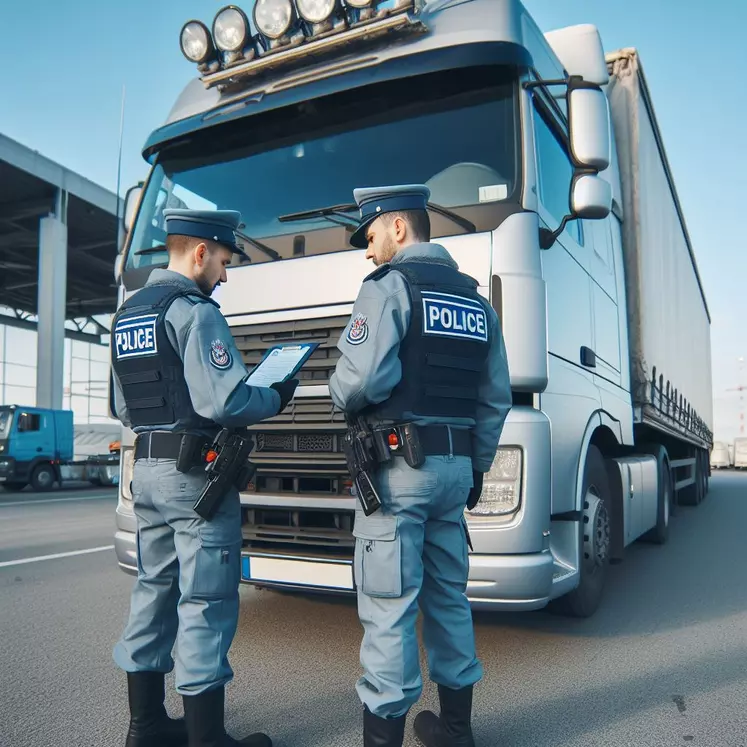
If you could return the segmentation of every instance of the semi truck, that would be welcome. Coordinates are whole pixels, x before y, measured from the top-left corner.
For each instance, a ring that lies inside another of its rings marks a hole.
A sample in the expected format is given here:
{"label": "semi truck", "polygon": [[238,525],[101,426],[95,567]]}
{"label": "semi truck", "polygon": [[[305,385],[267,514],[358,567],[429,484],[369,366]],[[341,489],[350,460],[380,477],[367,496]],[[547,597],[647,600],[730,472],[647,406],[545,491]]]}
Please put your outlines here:
{"label": "semi truck", "polygon": [[[214,294],[249,369],[274,344],[316,342],[319,346],[304,367],[294,401],[283,413],[254,427],[256,476],[242,490],[242,580],[257,586],[328,593],[354,593],[355,502],[341,447],[345,419],[330,401],[328,384],[361,282],[373,268],[347,241],[356,224],[353,188],[422,182],[429,187],[432,239],[444,245],[500,315],[507,350],[513,403],[478,506],[465,513],[473,543],[467,593],[475,609],[532,610],[550,605],[570,616],[591,616],[601,602],[608,566],[638,539],[666,543],[674,507],[701,502],[708,489],[712,421],[709,312],[695,257],[639,55],[633,47],[605,54],[598,29],[588,24],[543,33],[519,0],[352,0],[324,2],[265,0],[254,8],[227,6],[209,22],[189,21],[180,32],[181,51],[193,65],[194,77],[177,98],[167,121],[150,135],[142,154],[151,165],[147,181],[128,192],[125,214],[127,240],[115,269],[122,300],[143,286],[153,268],[166,265],[164,208],[237,208],[244,218],[237,235],[249,256],[229,268],[229,282]],[[132,433],[125,433],[115,543],[120,567],[136,572],[136,528],[131,499]]]}
{"label": "semi truck", "polygon": [[115,423],[108,424],[74,425],[73,411],[9,405],[0,407],[0,483],[6,490],[19,491],[29,486],[36,492],[51,490],[55,485],[73,481],[109,486],[118,484],[120,469],[119,438],[121,430]]}

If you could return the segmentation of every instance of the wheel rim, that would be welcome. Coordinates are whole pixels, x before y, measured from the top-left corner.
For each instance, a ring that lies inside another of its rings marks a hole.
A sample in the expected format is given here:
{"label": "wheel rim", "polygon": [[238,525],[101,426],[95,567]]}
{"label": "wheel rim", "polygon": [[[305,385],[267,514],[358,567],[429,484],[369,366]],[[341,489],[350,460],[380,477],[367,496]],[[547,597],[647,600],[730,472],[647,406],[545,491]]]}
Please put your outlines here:
{"label": "wheel rim", "polygon": [[608,559],[611,541],[609,515],[605,503],[589,488],[585,498],[584,523],[584,564],[588,571],[593,574],[599,572],[605,565]]}
{"label": "wheel rim", "polygon": [[43,487],[47,487],[51,485],[53,481],[52,474],[47,470],[41,470],[37,476],[37,481],[39,485]]}

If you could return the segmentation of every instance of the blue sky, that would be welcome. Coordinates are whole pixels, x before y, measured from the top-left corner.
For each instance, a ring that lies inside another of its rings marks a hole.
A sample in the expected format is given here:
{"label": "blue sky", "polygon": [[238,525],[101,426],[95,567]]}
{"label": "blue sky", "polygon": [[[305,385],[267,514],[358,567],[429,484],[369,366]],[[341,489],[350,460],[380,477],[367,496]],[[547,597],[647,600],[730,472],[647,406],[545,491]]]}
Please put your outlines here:
{"label": "blue sky", "polygon": [[[743,133],[747,104],[744,97],[743,52],[747,4],[742,0],[718,0],[690,5],[698,10],[689,13],[683,0],[628,0],[614,3],[597,0],[524,0],[543,31],[583,22],[598,25],[607,50],[631,46],[639,48],[691,235],[713,319],[712,342],[716,414],[724,429],[733,425],[736,396],[725,391],[740,384],[738,356],[747,356],[746,242],[743,221],[747,191],[747,150]],[[108,188],[115,189],[122,86],[127,87],[121,192],[147,173],[139,151],[149,132],[163,122],[178,92],[196,73],[179,51],[178,34],[183,22],[194,16],[208,23],[224,3],[207,0],[131,0],[120,2],[43,0],[31,6],[16,0],[4,0],[0,13],[6,68],[0,88],[0,131]]]}

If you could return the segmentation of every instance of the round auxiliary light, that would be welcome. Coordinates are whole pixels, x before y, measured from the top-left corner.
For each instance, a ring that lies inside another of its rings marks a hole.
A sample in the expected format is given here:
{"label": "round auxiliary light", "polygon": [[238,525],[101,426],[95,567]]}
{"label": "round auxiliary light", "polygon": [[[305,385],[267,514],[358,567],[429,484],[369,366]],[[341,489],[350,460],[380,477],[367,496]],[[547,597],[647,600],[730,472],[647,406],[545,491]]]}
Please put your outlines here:
{"label": "round auxiliary light", "polygon": [[277,39],[283,36],[289,29],[293,20],[293,8],[291,0],[257,0],[253,13],[255,25],[263,35],[271,39]]}
{"label": "round auxiliary light", "polygon": [[336,6],[336,0],[297,0],[297,5],[299,13],[304,19],[310,23],[321,23],[328,19],[334,11]]}
{"label": "round auxiliary light", "polygon": [[182,28],[180,35],[180,44],[181,50],[185,57],[192,62],[199,64],[204,62],[211,57],[214,51],[213,43],[209,31],[205,25],[199,21],[192,20],[186,23]]}
{"label": "round auxiliary light", "polygon": [[373,0],[346,0],[346,4],[351,7],[359,9],[368,7],[372,5]]}
{"label": "round auxiliary light", "polygon": [[218,49],[225,52],[237,52],[243,49],[249,37],[249,22],[243,11],[235,6],[226,6],[216,14],[213,24],[213,38]]}

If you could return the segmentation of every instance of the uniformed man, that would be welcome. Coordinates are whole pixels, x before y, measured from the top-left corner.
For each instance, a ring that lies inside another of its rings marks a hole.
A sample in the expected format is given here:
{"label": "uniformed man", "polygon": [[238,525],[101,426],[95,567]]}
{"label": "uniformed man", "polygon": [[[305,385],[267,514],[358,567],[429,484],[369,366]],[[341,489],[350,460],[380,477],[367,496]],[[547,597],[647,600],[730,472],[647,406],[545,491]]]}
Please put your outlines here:
{"label": "uniformed man", "polygon": [[[463,274],[444,247],[430,242],[429,190],[421,185],[354,190],[362,221],[350,241],[379,267],[363,282],[350,321],[337,346],[342,353],[329,387],[336,406],[393,436],[391,458],[374,472],[373,480],[383,506],[368,517],[358,508],[355,519],[355,572],[359,615],[365,631],[360,655],[364,673],[356,687],[364,708],[364,747],[402,747],[406,715],[423,691],[415,626],[418,604],[424,615],[423,630],[431,678],[439,686],[440,716],[424,711],[414,720],[415,733],[427,747],[472,747],[471,714],[473,685],[482,677],[482,667],[476,656],[471,610],[465,593],[468,575],[468,536],[464,516],[465,504],[474,507],[482,489],[483,476],[491,467],[512,398],[503,338],[496,312],[478,293],[476,281]],[[410,467],[403,454],[401,431],[387,426],[412,423],[426,459],[420,468]]]}
{"label": "uniformed man", "polygon": [[[227,281],[226,269],[234,253],[242,253],[233,234],[241,218],[235,211],[195,211],[165,210],[169,269],[153,271],[146,285],[123,304],[114,318],[111,347],[117,417],[137,433],[132,494],[137,525],[138,575],[132,594],[129,622],[114,650],[114,661],[127,673],[131,721],[126,747],[182,747],[246,745],[271,747],[271,739],[259,733],[239,742],[226,735],[224,727],[224,687],[233,675],[227,656],[238,622],[241,533],[239,494],[232,488],[212,520],[203,520],[192,508],[207,482],[201,453],[222,427],[244,427],[275,415],[286,407],[299,381],[293,380],[262,389],[245,384],[247,373],[228,326],[211,295],[216,286]],[[185,721],[168,719],[164,707],[164,674],[173,669],[172,648],[177,641],[176,686],[184,702]],[[194,459],[177,469],[177,457],[190,444]]]}

